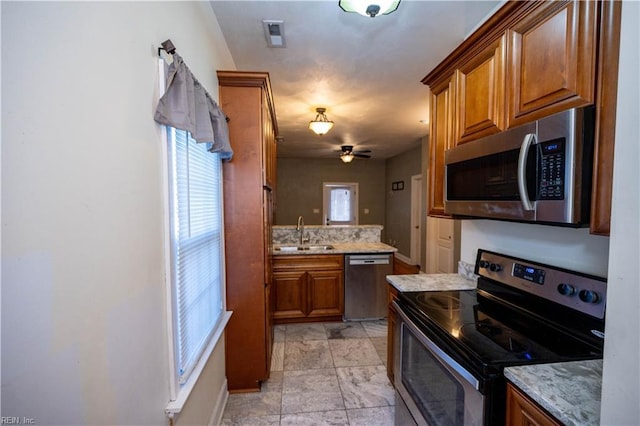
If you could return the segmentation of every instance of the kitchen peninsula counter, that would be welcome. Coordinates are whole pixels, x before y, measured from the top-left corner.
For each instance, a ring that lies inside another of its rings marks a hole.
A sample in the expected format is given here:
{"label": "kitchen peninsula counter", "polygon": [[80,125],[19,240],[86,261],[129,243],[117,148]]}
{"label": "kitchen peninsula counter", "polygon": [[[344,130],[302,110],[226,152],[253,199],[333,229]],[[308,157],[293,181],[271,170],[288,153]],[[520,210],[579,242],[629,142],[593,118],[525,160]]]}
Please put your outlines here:
{"label": "kitchen peninsula counter", "polygon": [[570,362],[509,367],[504,370],[505,377],[562,423],[567,425],[594,426],[599,424],[600,414],[602,370],[602,360],[587,360]]}

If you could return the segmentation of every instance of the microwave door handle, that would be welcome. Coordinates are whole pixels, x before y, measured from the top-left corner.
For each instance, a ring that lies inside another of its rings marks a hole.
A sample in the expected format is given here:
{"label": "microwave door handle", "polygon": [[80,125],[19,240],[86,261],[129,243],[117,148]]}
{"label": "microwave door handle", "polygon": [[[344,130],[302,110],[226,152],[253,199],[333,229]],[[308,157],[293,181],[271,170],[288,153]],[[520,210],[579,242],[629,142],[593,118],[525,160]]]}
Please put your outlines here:
{"label": "microwave door handle", "polygon": [[520,149],[518,161],[518,184],[519,194],[524,210],[531,211],[535,209],[529,197],[527,188],[526,169],[529,148],[535,140],[535,133],[528,133],[524,138]]}

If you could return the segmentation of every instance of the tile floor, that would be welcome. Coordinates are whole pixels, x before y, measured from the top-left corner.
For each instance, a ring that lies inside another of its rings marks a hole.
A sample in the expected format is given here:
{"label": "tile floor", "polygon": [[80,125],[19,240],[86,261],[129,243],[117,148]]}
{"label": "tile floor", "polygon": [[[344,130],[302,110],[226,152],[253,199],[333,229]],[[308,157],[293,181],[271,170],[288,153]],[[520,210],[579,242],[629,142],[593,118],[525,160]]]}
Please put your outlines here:
{"label": "tile floor", "polygon": [[388,426],[394,423],[394,390],[386,375],[386,346],[387,324],[385,320],[355,322],[276,325],[270,379],[263,384],[261,393],[230,394],[223,416],[222,425],[255,426],[357,425],[376,426]]}

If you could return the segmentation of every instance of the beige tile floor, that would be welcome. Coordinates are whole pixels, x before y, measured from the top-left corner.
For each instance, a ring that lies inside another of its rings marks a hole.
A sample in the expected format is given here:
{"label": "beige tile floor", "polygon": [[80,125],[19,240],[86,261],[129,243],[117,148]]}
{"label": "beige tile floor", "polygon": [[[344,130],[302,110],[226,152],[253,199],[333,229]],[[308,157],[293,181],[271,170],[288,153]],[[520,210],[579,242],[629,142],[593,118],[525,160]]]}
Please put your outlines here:
{"label": "beige tile floor", "polygon": [[387,324],[385,320],[355,322],[276,325],[270,379],[263,384],[261,392],[255,393],[230,395],[223,415],[222,425],[255,426],[296,426],[319,425],[384,426],[393,425],[394,411],[394,390],[386,375],[386,346]]}

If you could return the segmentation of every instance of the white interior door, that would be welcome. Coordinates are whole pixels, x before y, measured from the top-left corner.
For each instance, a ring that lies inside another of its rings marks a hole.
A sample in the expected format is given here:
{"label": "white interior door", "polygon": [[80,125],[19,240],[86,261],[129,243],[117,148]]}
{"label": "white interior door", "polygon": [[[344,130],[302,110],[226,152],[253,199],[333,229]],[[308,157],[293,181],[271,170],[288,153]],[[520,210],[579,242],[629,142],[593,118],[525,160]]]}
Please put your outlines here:
{"label": "white interior door", "polygon": [[422,175],[414,175],[411,179],[411,221],[410,244],[410,256],[415,265],[420,265],[421,261],[421,217],[422,195]]}
{"label": "white interior door", "polygon": [[451,219],[442,219],[429,217],[427,221],[428,230],[427,241],[427,251],[428,257],[427,273],[452,273],[457,271],[455,255],[455,243],[457,239],[455,233],[456,230],[455,221]]}

